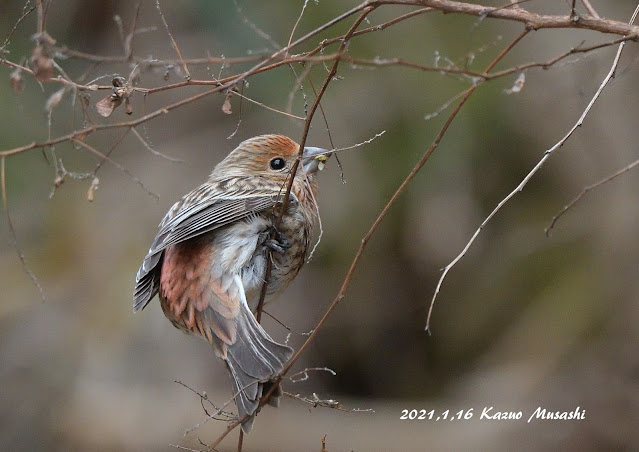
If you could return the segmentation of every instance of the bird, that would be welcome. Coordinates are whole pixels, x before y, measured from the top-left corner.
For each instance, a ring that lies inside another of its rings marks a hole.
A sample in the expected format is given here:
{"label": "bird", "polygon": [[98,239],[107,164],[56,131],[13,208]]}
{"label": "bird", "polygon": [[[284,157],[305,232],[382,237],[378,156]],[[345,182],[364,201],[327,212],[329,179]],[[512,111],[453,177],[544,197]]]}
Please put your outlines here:
{"label": "bird", "polygon": [[[262,395],[267,393],[293,353],[293,349],[274,340],[257,321],[254,315],[266,277],[268,260],[272,261],[265,302],[269,302],[289,285],[305,263],[314,225],[318,215],[316,200],[317,188],[316,173],[324,167],[328,150],[305,146],[300,156],[298,143],[285,136],[273,134],[253,137],[242,142],[213,168],[207,181],[184,196],[170,208],[162,220],[154,240],[136,275],[133,302],[133,312],[142,311],[158,293],[162,311],[174,326],[185,332],[202,338],[212,346],[216,355],[224,361],[230,375],[242,430],[247,434],[251,431]],[[277,222],[291,175],[293,179],[288,202],[279,224]],[[277,386],[267,403],[277,407],[283,391]],[[291,174],[299,158],[295,174]]]}

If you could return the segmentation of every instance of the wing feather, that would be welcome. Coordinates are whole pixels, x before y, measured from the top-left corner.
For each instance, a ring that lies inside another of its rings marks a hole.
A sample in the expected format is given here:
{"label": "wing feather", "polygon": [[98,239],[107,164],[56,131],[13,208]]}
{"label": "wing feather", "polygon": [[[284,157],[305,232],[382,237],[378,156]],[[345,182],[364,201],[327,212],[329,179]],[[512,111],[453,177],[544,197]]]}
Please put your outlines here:
{"label": "wing feather", "polygon": [[283,198],[278,186],[275,190],[256,190],[248,183],[236,184],[235,190],[223,192],[211,183],[206,183],[186,195],[169,210],[160,224],[159,230],[136,276],[136,281],[133,304],[135,312],[143,309],[158,292],[162,257],[165,249],[170,246],[187,240],[228,224],[272,207]]}

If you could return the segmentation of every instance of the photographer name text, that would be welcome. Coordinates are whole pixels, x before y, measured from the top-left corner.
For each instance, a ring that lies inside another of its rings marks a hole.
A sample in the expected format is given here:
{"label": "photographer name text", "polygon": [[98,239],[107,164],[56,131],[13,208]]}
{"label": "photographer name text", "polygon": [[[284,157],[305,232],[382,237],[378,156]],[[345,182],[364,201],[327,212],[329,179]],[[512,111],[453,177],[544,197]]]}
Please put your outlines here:
{"label": "photographer name text", "polygon": [[464,409],[457,411],[448,410],[404,409],[401,411],[400,420],[426,420],[438,422],[475,419],[491,421],[516,420],[525,420],[530,423],[536,420],[543,421],[558,421],[581,420],[586,419],[586,409],[581,409],[578,405],[575,409],[568,411],[558,411],[550,410],[541,406],[536,408],[532,413],[525,413],[522,411],[501,411],[492,406],[487,406],[479,410],[472,408]]}

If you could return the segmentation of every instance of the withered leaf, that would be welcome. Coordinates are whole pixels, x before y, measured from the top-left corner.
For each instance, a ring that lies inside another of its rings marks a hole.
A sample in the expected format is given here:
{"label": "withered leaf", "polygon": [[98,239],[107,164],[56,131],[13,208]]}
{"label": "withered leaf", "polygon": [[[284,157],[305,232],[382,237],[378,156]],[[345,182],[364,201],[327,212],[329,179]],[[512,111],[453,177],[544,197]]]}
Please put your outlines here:
{"label": "withered leaf", "polygon": [[98,177],[94,177],[87,192],[87,200],[91,203],[94,199],[95,192],[99,187],[99,182],[100,182]]}
{"label": "withered leaf", "polygon": [[105,117],[109,117],[112,113],[122,102],[122,98],[112,94],[104,98],[96,103],[95,109],[101,116]]}
{"label": "withered leaf", "polygon": [[10,85],[15,94],[19,94],[22,92],[24,87],[23,84],[22,72],[20,68],[16,68],[10,75]]}
{"label": "withered leaf", "polygon": [[232,114],[231,101],[230,103],[231,94],[227,95],[224,102],[222,106],[222,112],[228,115]]}
{"label": "withered leaf", "polygon": [[54,70],[53,63],[46,50],[42,45],[37,45],[34,49],[31,56],[31,62],[33,66],[33,70],[35,77],[38,81],[45,81],[53,77]]}
{"label": "withered leaf", "polygon": [[45,110],[50,113],[52,110],[54,108],[59,104],[63,97],[66,88],[62,88],[52,94],[51,95],[48,99],[45,105]]}

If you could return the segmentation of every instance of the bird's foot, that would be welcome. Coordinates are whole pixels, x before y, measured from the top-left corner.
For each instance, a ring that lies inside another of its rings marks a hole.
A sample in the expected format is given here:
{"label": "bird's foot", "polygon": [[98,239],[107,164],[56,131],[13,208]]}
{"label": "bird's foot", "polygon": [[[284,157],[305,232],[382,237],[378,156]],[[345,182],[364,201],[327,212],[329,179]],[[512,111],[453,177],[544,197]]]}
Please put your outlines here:
{"label": "bird's foot", "polygon": [[284,254],[288,248],[292,247],[291,246],[290,242],[282,236],[275,226],[271,226],[270,230],[268,232],[268,236],[264,242],[264,246],[280,254]]}

